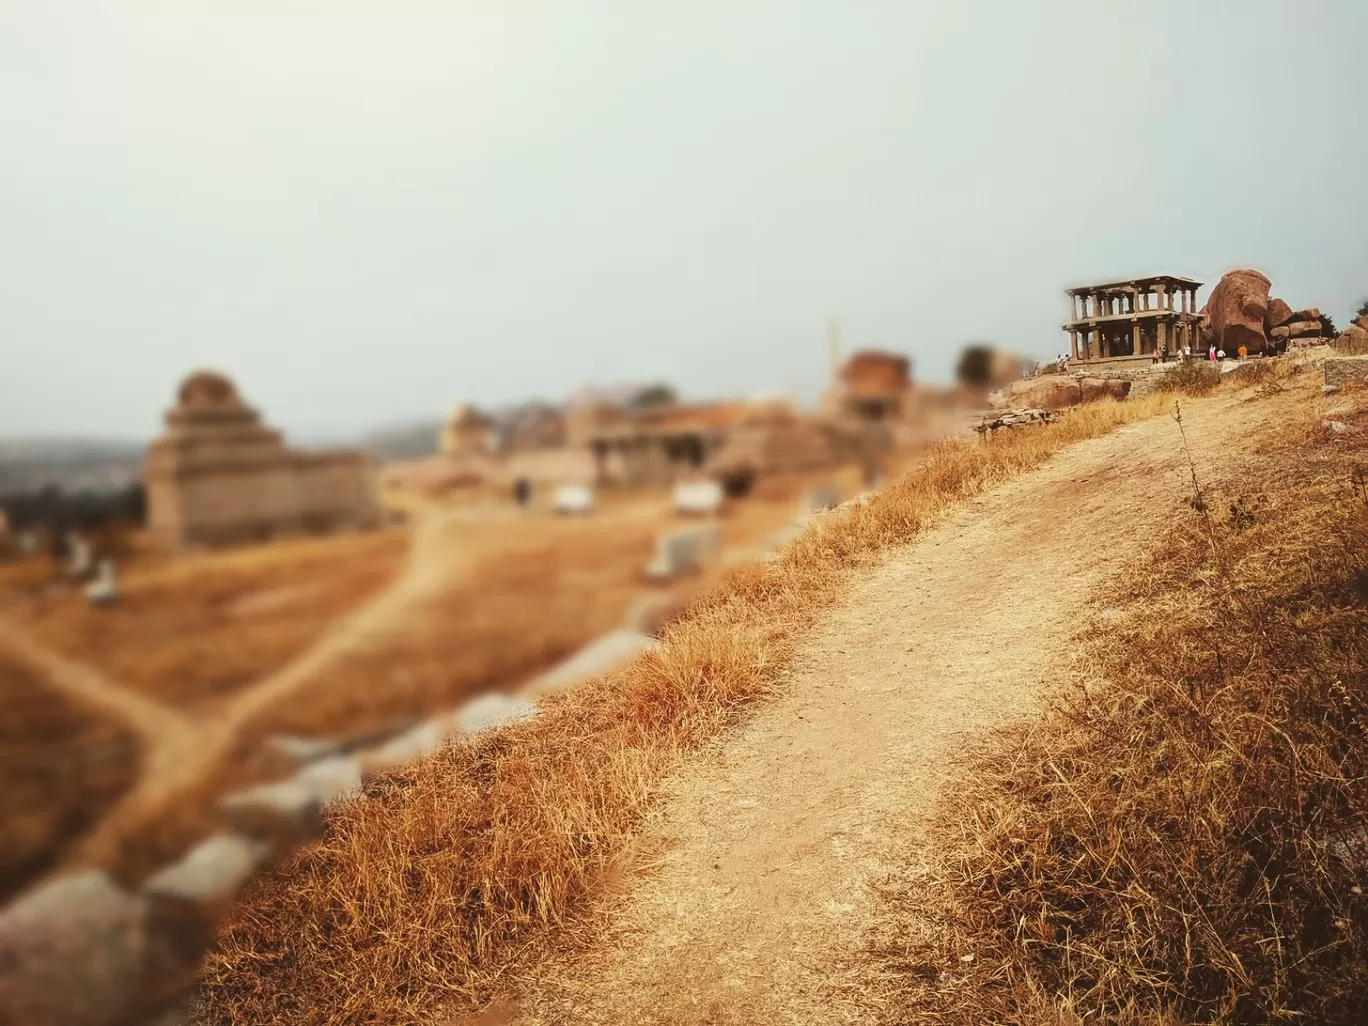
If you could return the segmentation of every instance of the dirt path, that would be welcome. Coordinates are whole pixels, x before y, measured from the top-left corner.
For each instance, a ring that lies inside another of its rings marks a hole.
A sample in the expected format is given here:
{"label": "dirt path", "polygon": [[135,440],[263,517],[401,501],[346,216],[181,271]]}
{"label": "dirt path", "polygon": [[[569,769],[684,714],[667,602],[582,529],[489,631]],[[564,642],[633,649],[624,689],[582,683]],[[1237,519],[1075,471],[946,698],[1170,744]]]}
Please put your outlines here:
{"label": "dirt path", "polygon": [[[861,957],[881,881],[907,863],[908,844],[923,840],[929,810],[966,738],[1032,712],[1069,661],[1071,632],[1092,595],[1142,551],[1191,493],[1189,471],[1172,417],[1160,417],[1071,448],[1043,467],[952,513],[943,524],[866,576],[802,647],[789,674],[786,694],[673,782],[663,813],[644,839],[654,861],[614,908],[606,937],[588,953],[558,962],[522,987],[520,1024],[547,1023],[865,1023],[879,1020],[879,983]],[[1191,405],[1184,417],[1200,476],[1225,462],[1219,451],[1269,415],[1269,405],[1223,400]]]}
{"label": "dirt path", "polygon": [[[197,729],[151,737],[140,780],[81,845],[77,858],[98,856],[109,849],[130,819],[142,817],[191,790],[231,755],[244,728],[264,710],[311,682],[336,662],[401,630],[407,612],[436,593],[471,558],[464,546],[450,546],[447,532],[460,515],[434,509],[421,511],[415,518],[409,552],[402,570],[387,587],[334,622],[314,643],[291,662],[241,691],[214,717],[201,721]],[[125,696],[150,701],[121,688]]]}
{"label": "dirt path", "polygon": [[25,631],[0,617],[0,647],[30,668],[54,688],[84,705],[112,717],[139,734],[145,743],[156,744],[160,739],[190,734],[194,729],[188,717],[107,677],[88,665],[65,657],[38,643]]}

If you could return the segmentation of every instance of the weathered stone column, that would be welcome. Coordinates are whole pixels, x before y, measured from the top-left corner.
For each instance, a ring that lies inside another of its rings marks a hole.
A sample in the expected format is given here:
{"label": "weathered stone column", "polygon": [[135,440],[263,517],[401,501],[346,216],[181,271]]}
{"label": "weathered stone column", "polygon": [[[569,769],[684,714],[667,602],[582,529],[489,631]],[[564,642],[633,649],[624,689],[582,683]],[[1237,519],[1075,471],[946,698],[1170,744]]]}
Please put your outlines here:
{"label": "weathered stone column", "polygon": [[1167,329],[1167,321],[1159,320],[1156,326],[1156,333],[1157,344],[1161,350],[1166,349],[1168,340]]}
{"label": "weathered stone column", "polygon": [[1142,355],[1142,340],[1141,329],[1139,320],[1132,321],[1133,327],[1133,355],[1138,356]]}

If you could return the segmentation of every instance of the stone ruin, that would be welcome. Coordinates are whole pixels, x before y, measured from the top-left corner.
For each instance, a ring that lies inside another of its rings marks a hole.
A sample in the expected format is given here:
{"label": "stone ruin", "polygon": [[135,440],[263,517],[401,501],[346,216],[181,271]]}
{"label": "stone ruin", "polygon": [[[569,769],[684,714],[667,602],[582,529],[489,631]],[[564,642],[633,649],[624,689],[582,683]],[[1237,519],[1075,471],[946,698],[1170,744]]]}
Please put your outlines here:
{"label": "stone ruin", "polygon": [[803,497],[801,504],[801,513],[823,512],[835,508],[841,502],[839,489],[835,485],[825,484],[809,490]]}
{"label": "stone ruin", "polygon": [[217,372],[198,372],[185,379],[178,392],[177,404],[165,414],[166,431],[148,447],[144,468],[149,531],[167,545],[218,545],[264,540],[283,533],[375,525],[381,519],[371,458],[359,450],[303,451],[287,448],[279,432],[262,425],[258,412],[245,404],[230,379]]}
{"label": "stone ruin", "polygon": [[553,499],[553,512],[563,515],[588,514],[594,510],[594,495],[591,489],[582,485],[565,485],[556,489]]}
{"label": "stone ruin", "polygon": [[674,510],[676,514],[688,516],[716,516],[721,512],[724,496],[722,485],[714,480],[699,480],[679,483],[675,487],[673,497]]}
{"label": "stone ruin", "polygon": [[439,438],[439,451],[445,456],[453,457],[488,456],[493,447],[494,421],[471,405],[463,404],[455,408],[444,425]]}
{"label": "stone ruin", "polygon": [[662,581],[695,572],[721,552],[721,534],[719,526],[714,522],[703,526],[680,529],[665,533],[658,538],[655,557],[646,570],[647,577],[652,580]]}
{"label": "stone ruin", "polygon": [[100,560],[97,566],[95,579],[86,586],[87,599],[92,606],[103,607],[116,604],[120,597],[115,572],[115,565],[111,559],[105,558]]}
{"label": "stone ruin", "polygon": [[1202,283],[1194,279],[1172,275],[1158,275],[1066,289],[1069,302],[1069,319],[1062,327],[1069,337],[1071,363],[1125,366],[1130,363],[1149,364],[1155,351],[1170,357],[1180,354],[1185,346],[1197,347],[1200,317],[1195,310],[1196,294]]}
{"label": "stone ruin", "polygon": [[1341,333],[1334,339],[1332,344],[1337,348],[1355,353],[1368,353],[1368,312],[1360,315]]}

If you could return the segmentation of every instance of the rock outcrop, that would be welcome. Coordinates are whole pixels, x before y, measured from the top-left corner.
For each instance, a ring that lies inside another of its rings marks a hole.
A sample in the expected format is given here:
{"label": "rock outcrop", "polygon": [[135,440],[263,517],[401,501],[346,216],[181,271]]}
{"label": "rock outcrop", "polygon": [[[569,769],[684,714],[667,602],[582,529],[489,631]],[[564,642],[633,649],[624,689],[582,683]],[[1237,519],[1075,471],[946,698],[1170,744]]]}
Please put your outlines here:
{"label": "rock outcrop", "polygon": [[1359,351],[1368,351],[1368,313],[1354,320],[1332,343],[1337,348]]}
{"label": "rock outcrop", "polygon": [[1240,268],[1225,273],[1213,290],[1202,312],[1203,335],[1209,330],[1210,343],[1229,353],[1236,353],[1242,345],[1251,353],[1261,353],[1269,343],[1265,331],[1265,321],[1269,313],[1271,281],[1259,271],[1249,268]]}
{"label": "rock outcrop", "polygon": [[1279,298],[1272,298],[1269,302],[1264,321],[1265,332],[1271,333],[1272,329],[1288,323],[1293,319],[1293,311],[1288,303]]}
{"label": "rock outcrop", "polygon": [[1097,401],[1104,399],[1123,400],[1129,395],[1132,385],[1131,381],[1123,379],[1105,379],[1092,377],[1082,378],[1079,383],[1081,392],[1080,401],[1086,403]]}
{"label": "rock outcrop", "polygon": [[1082,392],[1078,379],[1057,375],[1048,375],[1037,378],[1024,379],[1014,383],[1007,392],[1005,405],[1011,408],[1035,408],[1049,410],[1058,410],[1079,404],[1082,400]]}

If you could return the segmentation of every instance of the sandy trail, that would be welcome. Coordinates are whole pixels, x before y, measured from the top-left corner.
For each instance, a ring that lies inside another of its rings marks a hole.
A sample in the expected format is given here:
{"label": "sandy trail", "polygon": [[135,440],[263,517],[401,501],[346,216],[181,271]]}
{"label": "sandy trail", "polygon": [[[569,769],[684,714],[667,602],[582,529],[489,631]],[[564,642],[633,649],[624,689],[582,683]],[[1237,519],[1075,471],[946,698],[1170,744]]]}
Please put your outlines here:
{"label": "sandy trail", "polygon": [[27,632],[0,618],[0,647],[34,671],[54,688],[81,704],[112,717],[139,734],[145,743],[156,744],[160,739],[182,737],[193,732],[193,724],[184,715],[109,678],[86,664],[66,658],[35,641]]}
{"label": "sandy trail", "polygon": [[423,510],[416,516],[409,550],[403,569],[387,587],[334,622],[310,647],[284,666],[238,693],[215,717],[200,721],[197,729],[150,737],[143,772],[137,783],[82,844],[77,856],[104,853],[132,817],[139,817],[191,790],[231,755],[243,730],[262,712],[316,679],[331,666],[400,630],[410,609],[438,594],[448,581],[475,557],[468,547],[453,544],[449,531],[461,512]]}
{"label": "sandy trail", "polygon": [[[676,778],[642,845],[655,859],[613,907],[608,933],[587,952],[563,958],[522,986],[520,1023],[863,1023],[879,1020],[878,983],[859,954],[874,916],[878,888],[924,840],[930,809],[966,739],[1033,712],[1069,662],[1071,635],[1091,597],[1140,553],[1192,493],[1175,420],[1162,416],[1070,448],[1040,469],[952,512],[941,525],[864,577],[801,647],[789,674],[784,696]],[[1269,407],[1223,400],[1187,405],[1184,422],[1200,474],[1224,463],[1252,422],[1269,417]]]}

